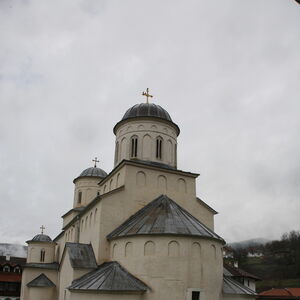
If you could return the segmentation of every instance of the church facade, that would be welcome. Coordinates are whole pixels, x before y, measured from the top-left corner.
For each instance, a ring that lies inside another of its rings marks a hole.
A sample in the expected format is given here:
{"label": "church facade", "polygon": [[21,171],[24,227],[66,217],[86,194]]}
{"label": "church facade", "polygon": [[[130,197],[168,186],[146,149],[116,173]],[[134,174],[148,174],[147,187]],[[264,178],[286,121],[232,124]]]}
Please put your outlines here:
{"label": "church facade", "polygon": [[214,232],[214,216],[217,212],[196,196],[196,180],[199,174],[184,171],[177,169],[177,138],[180,132],[178,125],[173,122],[168,112],[158,105],[149,102],[132,106],[112,130],[116,137],[114,167],[109,174],[96,165],[83,171],[73,182],[75,186],[73,205],[63,216],[62,232],[53,240],[43,233],[28,241],[28,256],[22,279],[21,300],[97,300],[197,300],[246,299],[255,298],[256,293],[223,273],[223,261],[222,248],[225,244],[224,240]]}

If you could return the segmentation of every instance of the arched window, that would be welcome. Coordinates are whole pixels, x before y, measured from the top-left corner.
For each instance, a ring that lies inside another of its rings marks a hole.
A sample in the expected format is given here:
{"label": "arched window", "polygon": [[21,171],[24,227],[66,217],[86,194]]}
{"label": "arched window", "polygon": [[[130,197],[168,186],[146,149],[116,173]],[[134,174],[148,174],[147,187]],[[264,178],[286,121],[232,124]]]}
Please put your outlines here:
{"label": "arched window", "polygon": [[138,144],[138,140],[137,136],[133,136],[131,139],[131,157],[133,158],[137,157]]}
{"label": "arched window", "polygon": [[161,160],[162,158],[162,143],[163,141],[161,137],[158,137],[156,140],[156,158]]}
{"label": "arched window", "polygon": [[17,266],[14,268],[14,272],[17,273],[21,273],[21,270],[19,266]]}
{"label": "arched window", "polygon": [[82,199],[82,192],[80,191],[79,190],[78,195],[77,203],[80,204]]}
{"label": "arched window", "polygon": [[117,142],[115,148],[115,165],[118,161],[119,153],[119,142]]}
{"label": "arched window", "polygon": [[40,261],[43,262],[45,261],[45,251],[43,248],[40,253]]}

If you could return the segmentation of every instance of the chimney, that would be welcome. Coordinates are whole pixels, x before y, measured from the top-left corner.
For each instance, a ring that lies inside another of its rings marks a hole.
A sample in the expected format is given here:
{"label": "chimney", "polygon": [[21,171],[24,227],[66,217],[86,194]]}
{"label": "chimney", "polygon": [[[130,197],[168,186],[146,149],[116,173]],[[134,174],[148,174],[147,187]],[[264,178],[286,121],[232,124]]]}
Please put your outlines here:
{"label": "chimney", "polygon": [[10,254],[6,254],[6,261],[10,261],[10,257],[11,258]]}

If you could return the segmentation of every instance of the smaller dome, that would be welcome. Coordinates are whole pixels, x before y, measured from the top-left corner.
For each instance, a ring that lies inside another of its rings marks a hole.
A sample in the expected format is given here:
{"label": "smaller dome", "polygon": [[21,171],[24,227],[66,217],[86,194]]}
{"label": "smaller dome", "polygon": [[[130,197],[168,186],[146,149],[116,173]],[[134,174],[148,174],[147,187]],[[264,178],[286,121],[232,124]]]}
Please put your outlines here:
{"label": "smaller dome", "polygon": [[40,242],[52,242],[52,239],[47,235],[43,234],[39,234],[34,237],[33,238],[31,241]]}
{"label": "smaller dome", "polygon": [[94,177],[98,177],[103,178],[107,176],[107,173],[103,170],[100,168],[95,167],[91,167],[89,168],[88,168],[81,172],[82,173],[78,176],[81,177],[89,176]]}

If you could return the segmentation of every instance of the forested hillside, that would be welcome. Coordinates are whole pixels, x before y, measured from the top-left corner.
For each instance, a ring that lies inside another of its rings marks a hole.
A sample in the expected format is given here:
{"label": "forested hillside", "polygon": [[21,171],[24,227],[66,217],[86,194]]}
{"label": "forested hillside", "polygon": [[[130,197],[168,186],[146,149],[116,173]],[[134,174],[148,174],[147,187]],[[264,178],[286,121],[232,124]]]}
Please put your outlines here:
{"label": "forested hillside", "polygon": [[[300,231],[292,231],[289,233],[285,233],[280,240],[277,240],[269,242],[264,245],[252,246],[243,248],[235,249],[234,254],[234,258],[238,261],[241,268],[259,277],[263,280],[257,283],[258,292],[273,287],[300,287]],[[249,257],[249,253],[262,253],[262,257]]]}

